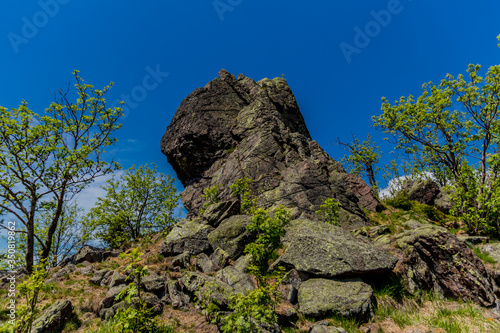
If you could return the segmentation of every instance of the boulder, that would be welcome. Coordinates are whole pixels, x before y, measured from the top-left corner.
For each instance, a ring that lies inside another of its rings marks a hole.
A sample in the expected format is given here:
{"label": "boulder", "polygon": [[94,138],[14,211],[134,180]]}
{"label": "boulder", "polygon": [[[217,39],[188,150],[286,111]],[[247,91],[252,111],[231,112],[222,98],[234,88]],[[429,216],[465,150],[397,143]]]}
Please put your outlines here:
{"label": "boulder", "polygon": [[255,235],[252,233],[246,230],[246,228],[251,222],[250,216],[244,215],[235,215],[224,221],[214,230],[208,235],[208,239],[213,249],[219,248],[225,251],[231,259],[235,259],[243,253],[245,245],[255,240]]}
{"label": "boulder", "polygon": [[430,290],[438,293],[445,297],[474,302],[485,307],[494,306],[496,301],[496,288],[483,263],[467,246],[454,235],[444,228],[432,225],[427,225],[417,229],[406,231],[396,236],[396,245],[403,250],[404,258],[400,264],[402,270],[404,282],[410,292],[414,293],[420,290]]}
{"label": "boulder", "polygon": [[402,187],[402,190],[407,192],[409,199],[414,200],[423,204],[430,205],[434,205],[435,200],[440,192],[439,184],[430,179],[409,180],[404,183]]}
{"label": "boulder", "polygon": [[116,296],[126,288],[127,288],[127,285],[123,284],[124,285],[115,286],[110,288],[106,294],[106,297],[102,300],[99,308],[101,309],[110,307],[114,304],[117,303]]}
{"label": "boulder", "polygon": [[150,292],[157,295],[161,297],[165,294],[166,284],[168,280],[168,278],[166,277],[152,273],[148,275],[147,275],[142,278],[142,287],[143,287],[145,291]]}
{"label": "boulder", "polygon": [[109,287],[113,287],[118,285],[125,284],[127,280],[127,278],[125,275],[121,274],[118,272],[114,271],[113,274],[110,279],[109,286]]}
{"label": "boulder", "polygon": [[196,267],[200,270],[205,273],[214,272],[218,270],[220,268],[204,253],[202,253],[197,256],[196,261]]}
{"label": "boulder", "polygon": [[59,266],[64,266],[70,263],[75,265],[86,261],[89,263],[96,263],[101,262],[111,257],[116,257],[120,254],[115,251],[110,251],[88,245],[84,245],[79,251],[72,256],[64,260]]}
{"label": "boulder", "polygon": [[204,189],[217,184],[221,185],[220,202],[234,199],[229,186],[242,177],[251,178],[251,193],[258,198],[258,206],[265,208],[282,204],[286,206],[296,207],[303,214],[312,217],[324,200],[335,196],[342,204],[342,223],[365,224],[367,220],[362,209],[376,210],[380,205],[369,188],[358,176],[350,175],[311,138],[294,96],[285,79],[279,78],[256,81],[241,75],[236,78],[225,70],[221,70],[218,77],[202,88],[198,88],[183,100],[161,140],[161,148],[185,188],[182,201],[190,216],[197,216],[204,202],[201,195]]}
{"label": "boulder", "polygon": [[483,244],[479,245],[479,248],[482,253],[486,253],[494,260],[498,263],[500,263],[500,243],[490,243],[486,244]]}
{"label": "boulder", "polygon": [[217,272],[216,277],[219,280],[226,283],[233,288],[236,293],[244,294],[251,291],[255,289],[255,285],[250,275],[238,271],[234,266],[228,266],[223,269]]}
{"label": "boulder", "polygon": [[451,209],[453,205],[451,198],[451,192],[450,190],[446,190],[443,188],[441,188],[439,193],[434,201],[434,206],[439,210],[446,214],[449,214]]}
{"label": "boulder", "polygon": [[190,264],[190,262],[191,254],[187,251],[184,252],[176,256],[172,259],[172,266],[175,267],[185,268],[189,266]]}
{"label": "boulder", "polygon": [[340,327],[338,327],[328,326],[328,322],[324,321],[323,321],[313,325],[309,330],[309,333],[347,333],[347,331]]}
{"label": "boulder", "polygon": [[185,294],[182,290],[182,288],[177,280],[171,280],[167,282],[167,287],[169,298],[171,304],[174,309],[186,309],[188,306],[190,299],[189,295]]}
{"label": "boulder", "polygon": [[179,280],[180,283],[187,292],[189,294],[194,296],[199,299],[208,298],[215,301],[220,305],[227,307],[230,303],[231,297],[234,293],[234,289],[226,283],[212,277],[195,272],[185,272]]}
{"label": "boulder", "polygon": [[183,220],[177,224],[167,236],[165,240],[160,247],[160,254],[167,256],[180,254],[187,252],[192,255],[194,255],[211,250],[207,235],[214,229],[210,226],[201,224],[195,221]]}
{"label": "boulder", "polygon": [[218,268],[219,269],[223,268],[227,266],[229,261],[229,254],[225,251],[220,248],[216,248],[216,249],[210,258]]}
{"label": "boulder", "polygon": [[100,286],[101,282],[109,271],[110,270],[105,269],[101,269],[103,270],[95,271],[93,276],[89,279],[89,282],[95,285]]}
{"label": "boulder", "polygon": [[72,317],[73,313],[73,307],[72,303],[68,300],[60,300],[53,304],[44,311],[33,323],[31,333],[57,332],[61,331],[66,321],[67,321]]}
{"label": "boulder", "polygon": [[374,298],[372,288],[367,284],[359,280],[345,280],[311,279],[302,283],[299,288],[298,295],[299,310],[303,315],[321,318],[332,315],[338,315],[346,317],[352,317],[364,321],[368,320],[373,314],[373,304]]}
{"label": "boulder", "polygon": [[307,220],[295,220],[288,229],[284,240],[285,250],[271,267],[285,266],[284,267],[317,276],[326,277],[333,277],[368,274],[381,274],[390,272],[395,266],[397,259],[391,255],[379,249],[372,244],[358,239],[340,227],[325,223]]}

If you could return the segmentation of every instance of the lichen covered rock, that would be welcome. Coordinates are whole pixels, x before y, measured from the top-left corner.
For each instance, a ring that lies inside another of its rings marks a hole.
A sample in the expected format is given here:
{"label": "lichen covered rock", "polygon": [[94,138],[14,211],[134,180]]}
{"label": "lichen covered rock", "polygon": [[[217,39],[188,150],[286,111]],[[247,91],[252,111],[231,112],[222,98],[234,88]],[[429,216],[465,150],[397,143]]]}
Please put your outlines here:
{"label": "lichen covered rock", "polygon": [[177,224],[167,236],[160,248],[160,254],[167,256],[181,254],[185,252],[194,255],[210,250],[211,247],[208,241],[208,234],[214,229],[208,225],[201,224],[194,221],[183,220]]}

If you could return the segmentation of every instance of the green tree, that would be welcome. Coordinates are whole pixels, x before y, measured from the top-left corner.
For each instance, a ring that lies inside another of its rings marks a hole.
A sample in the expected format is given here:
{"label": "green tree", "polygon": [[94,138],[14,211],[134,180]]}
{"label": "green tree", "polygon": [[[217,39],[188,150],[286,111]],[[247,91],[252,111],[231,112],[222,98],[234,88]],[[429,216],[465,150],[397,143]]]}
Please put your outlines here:
{"label": "green tree", "polygon": [[342,206],[340,202],[337,200],[333,198],[327,198],[316,213],[317,214],[319,215],[322,220],[330,224],[334,225],[338,225],[340,224],[339,219],[339,211],[341,206]]}
{"label": "green tree", "polygon": [[[112,133],[121,126],[118,122],[123,113],[121,107],[106,108],[105,95],[111,87],[112,83],[101,90],[96,89],[91,85],[87,84],[78,76],[78,71],[74,71],[76,94],[76,102],[70,102],[69,89],[65,92],[61,91],[55,101],[40,115],[30,110],[24,100],[20,107],[9,110],[0,106],[0,207],[2,214],[11,213],[26,227],[26,249],[25,260],[28,271],[32,271],[34,256],[35,240],[41,244],[41,259],[48,258],[52,247],[54,234],[60,221],[64,203],[89,184],[97,177],[111,172],[117,168],[117,164],[113,162],[109,163],[103,160],[106,148],[115,143]],[[43,203],[55,201],[54,213],[44,235],[35,233],[35,219]]]}
{"label": "green tree", "polygon": [[366,139],[362,142],[354,135],[352,135],[352,141],[348,143],[341,142],[339,138],[337,138],[336,144],[343,146],[345,150],[347,150],[349,154],[342,159],[342,163],[348,167],[348,171],[355,174],[366,177],[368,180],[371,188],[375,195],[378,196],[378,186],[376,180],[376,174],[379,169],[375,166],[380,160],[382,156],[380,149],[375,142],[372,142],[370,133],[368,134]]}
{"label": "green tree", "polygon": [[[396,148],[413,157],[413,166],[415,170],[432,173],[442,184],[451,183],[460,193],[469,193],[472,188],[477,189],[477,195],[473,198],[457,197],[463,212],[474,206],[483,219],[487,213],[483,208],[486,202],[497,201],[495,191],[492,187],[498,175],[498,170],[500,127],[499,111],[500,103],[500,65],[490,67],[483,78],[479,74],[481,65],[469,65],[466,77],[460,73],[457,78],[449,74],[437,86],[431,82],[423,85],[423,94],[416,99],[411,95],[391,104],[384,97],[382,106],[383,114],[373,118],[376,127],[395,138]],[[468,181],[471,172],[467,166],[467,160],[476,165],[477,185]],[[473,228],[472,232],[478,233],[480,228]]]}
{"label": "green tree", "polygon": [[92,234],[105,241],[108,246],[112,248],[120,247],[124,243],[142,236],[148,235],[162,230],[176,223],[175,210],[179,204],[180,195],[173,184],[174,178],[157,173],[157,166],[149,167],[145,165],[136,169],[132,167],[119,179],[111,178],[103,188],[107,193],[104,198],[98,198],[98,203],[89,213],[88,224]]}

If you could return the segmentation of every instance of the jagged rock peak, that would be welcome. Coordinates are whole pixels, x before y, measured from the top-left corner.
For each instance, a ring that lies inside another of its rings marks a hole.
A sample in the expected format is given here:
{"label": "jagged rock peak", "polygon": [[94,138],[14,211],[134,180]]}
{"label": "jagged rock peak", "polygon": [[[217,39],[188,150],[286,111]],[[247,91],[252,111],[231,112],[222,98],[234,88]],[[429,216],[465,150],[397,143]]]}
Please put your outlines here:
{"label": "jagged rock peak", "polygon": [[195,90],[183,100],[161,140],[161,148],[184,186],[183,203],[191,215],[197,215],[203,203],[201,195],[204,188],[221,184],[221,201],[232,199],[229,185],[244,176],[253,180],[252,191],[259,198],[258,206],[267,207],[281,204],[294,208],[297,216],[303,213],[310,216],[326,198],[335,196],[342,204],[342,221],[359,225],[366,221],[361,208],[376,209],[380,206],[368,187],[359,177],[347,174],[339,163],[330,158],[310,136],[294,95],[284,78],[264,79],[257,82],[241,74],[237,78],[222,68],[218,78]]}

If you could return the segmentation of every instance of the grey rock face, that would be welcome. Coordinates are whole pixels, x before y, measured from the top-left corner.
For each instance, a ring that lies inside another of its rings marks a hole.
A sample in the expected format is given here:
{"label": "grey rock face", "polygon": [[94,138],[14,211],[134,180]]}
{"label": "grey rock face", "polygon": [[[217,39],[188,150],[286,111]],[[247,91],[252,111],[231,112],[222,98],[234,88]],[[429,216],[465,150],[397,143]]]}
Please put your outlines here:
{"label": "grey rock face", "polygon": [[220,183],[222,189],[220,200],[225,201],[233,199],[229,185],[244,176],[253,180],[251,192],[259,198],[258,205],[265,208],[281,204],[296,207],[302,213],[312,216],[325,199],[333,197],[335,192],[338,200],[342,203],[344,224],[366,224],[366,219],[361,208],[376,210],[380,205],[364,182],[359,177],[347,174],[340,164],[329,157],[310,136],[294,96],[286,81],[282,78],[266,79],[257,82],[242,75],[237,78],[222,69],[218,77],[202,88],[198,88],[183,100],[161,141],[161,148],[184,186],[183,203],[191,215],[197,215],[203,204],[202,192],[206,188]]}

